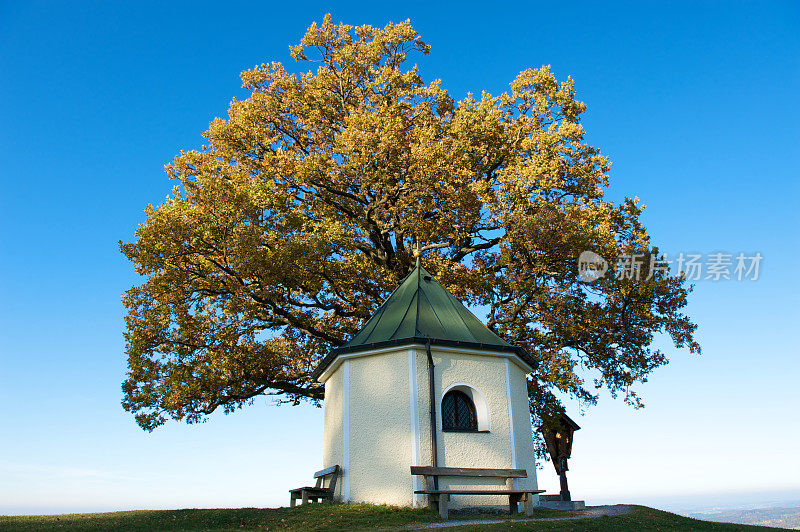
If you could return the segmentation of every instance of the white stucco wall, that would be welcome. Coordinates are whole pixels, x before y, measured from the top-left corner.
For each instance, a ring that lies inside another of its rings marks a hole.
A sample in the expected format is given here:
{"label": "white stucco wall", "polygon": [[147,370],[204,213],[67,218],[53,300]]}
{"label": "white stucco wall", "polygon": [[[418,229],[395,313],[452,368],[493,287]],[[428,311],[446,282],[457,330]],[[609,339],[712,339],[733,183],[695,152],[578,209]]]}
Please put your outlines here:
{"label": "white stucco wall", "polygon": [[[348,467],[336,490],[350,502],[384,503],[403,506],[425,504],[424,496],[413,497],[413,489],[423,487],[422,478],[411,478],[410,465],[431,465],[429,393],[427,358],[424,347],[404,347],[375,354],[350,358],[328,375],[325,384],[325,407],[324,466],[337,464]],[[524,371],[514,362],[500,356],[462,353],[433,347],[439,467],[518,468],[527,470],[529,478],[517,480],[517,487],[536,488],[534,459]],[[480,392],[488,407],[489,431],[477,433],[441,432],[441,399],[444,391],[453,384],[468,385]],[[439,487],[464,488],[481,486],[501,488],[507,486],[502,479],[458,478],[442,478]],[[452,498],[452,506],[507,506],[507,497],[462,496]],[[514,453],[507,404],[510,395],[513,413]],[[415,371],[416,379],[408,380]],[[349,442],[345,439],[349,426]],[[343,402],[349,395],[349,404]]]}
{"label": "white stucco wall", "polygon": [[[343,380],[344,366],[340,366],[325,383],[324,412],[323,451],[323,468],[339,465],[343,467],[343,403],[344,397]],[[342,489],[343,485],[341,475],[337,481],[335,496],[337,500],[341,500]]]}
{"label": "white stucco wall", "polygon": [[365,357],[355,358],[350,361],[350,491],[351,501],[408,506],[412,501],[412,486],[410,473],[412,441],[408,376],[408,357],[406,348],[398,351]]}
{"label": "white stucco wall", "polygon": [[515,364],[509,364],[511,387],[512,405],[514,416],[514,433],[516,444],[516,463],[517,468],[526,470],[529,478],[516,480],[519,489],[537,489],[536,465],[533,444],[533,435],[530,417],[526,377],[526,373]]}
{"label": "white stucco wall", "polygon": [[[512,458],[511,439],[507,401],[505,358],[491,355],[468,354],[432,347],[435,370],[435,392],[437,400],[438,456],[438,465],[448,467],[493,468],[512,468]],[[467,384],[479,391],[488,405],[490,431],[485,433],[442,432],[441,401],[444,391],[453,384]],[[431,464],[431,454],[428,391],[427,358],[424,349],[418,349],[417,353],[421,448],[421,464]],[[439,486],[455,489],[484,486],[488,489],[507,487],[504,479],[454,478],[440,478]],[[508,506],[508,497],[453,496],[451,500],[453,507],[466,506]],[[510,371],[512,398],[514,404],[515,389],[524,388],[524,382],[515,382],[524,377],[524,372],[513,362],[508,365],[516,371]],[[519,443],[516,433],[521,431],[524,435],[523,425],[530,417],[526,414],[520,417],[515,410],[515,427],[520,427],[515,433],[515,440]],[[528,459],[521,462],[518,458],[516,467],[528,470]],[[531,453],[529,475],[535,475]],[[528,481],[521,478],[516,482]],[[518,454],[525,451],[518,449]]]}

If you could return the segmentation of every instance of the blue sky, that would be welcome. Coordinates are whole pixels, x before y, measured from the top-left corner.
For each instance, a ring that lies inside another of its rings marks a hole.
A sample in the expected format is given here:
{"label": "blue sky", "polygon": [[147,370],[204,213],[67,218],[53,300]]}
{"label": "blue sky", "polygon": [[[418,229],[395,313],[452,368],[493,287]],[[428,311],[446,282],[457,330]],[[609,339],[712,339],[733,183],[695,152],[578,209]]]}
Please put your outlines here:
{"label": "blue sky", "polygon": [[[170,424],[149,435],[119,406],[125,369],[121,294],[138,280],[117,249],[117,240],[130,240],[147,204],[161,202],[172,187],[162,168],[179,150],[197,147],[210,120],[225,115],[230,98],[244,96],[237,74],[258,63],[276,60],[295,68],[287,52],[310,23],[330,11],[337,22],[379,25],[409,18],[433,51],[419,62],[426,80],[440,78],[455,98],[483,90],[499,94],[521,69],[549,64],[558,77],[574,76],[579,97],[589,105],[584,122],[590,142],[612,157],[610,198],[637,195],[648,207],[644,218],[657,244],[668,253],[760,252],[764,256],[758,281],[698,281],[688,312],[699,324],[700,358],[664,345],[672,362],[639,388],[648,406],[638,412],[606,396],[582,417],[570,406],[582,429],[576,437],[569,482],[574,496],[592,503],[639,502],[681,509],[693,505],[730,506],[746,501],[800,501],[800,348],[798,199],[800,170],[800,4],[794,2],[548,3],[361,4],[267,3],[0,2],[0,433],[0,514],[147,508],[284,505],[288,489],[305,483],[321,461],[321,409],[275,406],[266,398],[231,416],[215,415],[204,425]],[[552,492],[558,486],[549,463],[540,473],[540,484]]]}

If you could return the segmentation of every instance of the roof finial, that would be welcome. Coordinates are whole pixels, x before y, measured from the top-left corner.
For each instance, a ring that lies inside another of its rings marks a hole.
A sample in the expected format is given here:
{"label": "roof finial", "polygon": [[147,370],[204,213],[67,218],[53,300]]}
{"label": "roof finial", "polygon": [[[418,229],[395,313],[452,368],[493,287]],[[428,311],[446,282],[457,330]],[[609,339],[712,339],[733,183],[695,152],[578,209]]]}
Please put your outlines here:
{"label": "roof finial", "polygon": [[417,240],[416,235],[412,235],[412,253],[415,258],[415,265],[417,269],[421,267],[421,254],[419,242]]}

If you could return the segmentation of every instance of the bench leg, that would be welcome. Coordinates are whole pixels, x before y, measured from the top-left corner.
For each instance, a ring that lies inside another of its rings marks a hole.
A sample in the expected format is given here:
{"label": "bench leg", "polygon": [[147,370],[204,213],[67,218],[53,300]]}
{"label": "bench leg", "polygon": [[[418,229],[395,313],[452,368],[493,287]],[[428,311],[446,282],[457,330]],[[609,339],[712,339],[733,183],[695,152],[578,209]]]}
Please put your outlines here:
{"label": "bench leg", "polygon": [[531,517],[533,516],[533,494],[529,493],[526,496],[526,497],[524,505],[525,511],[526,516]]}
{"label": "bench leg", "polygon": [[509,508],[510,514],[514,514],[517,513],[518,509],[518,503],[520,499],[520,495],[516,494],[512,494],[510,495],[509,496]]}
{"label": "bench leg", "polygon": [[437,511],[438,509],[438,496],[432,494],[428,494],[427,498],[428,504],[428,508],[431,510]]}
{"label": "bench leg", "polygon": [[445,494],[440,494],[438,497],[439,512],[440,516],[443,520],[448,520],[448,503],[449,495]]}

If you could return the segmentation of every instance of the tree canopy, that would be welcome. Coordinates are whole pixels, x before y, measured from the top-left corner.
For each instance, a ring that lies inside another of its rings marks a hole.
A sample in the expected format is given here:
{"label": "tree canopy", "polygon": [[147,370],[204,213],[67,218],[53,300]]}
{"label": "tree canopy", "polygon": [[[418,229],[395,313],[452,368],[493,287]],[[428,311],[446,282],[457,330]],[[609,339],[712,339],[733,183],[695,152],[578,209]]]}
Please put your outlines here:
{"label": "tree canopy", "polygon": [[[604,199],[610,160],[586,142],[580,119],[587,105],[577,100],[572,78],[559,82],[548,67],[522,71],[505,92],[453,99],[438,80],[426,84],[410,57],[427,55],[430,50],[408,21],[383,27],[336,25],[328,15],[320,25],[312,24],[298,46],[290,47],[293,59],[311,70],[292,74],[280,62],[265,63],[240,74],[249,97],[231,102],[227,119],[215,119],[204,134],[208,145],[178,154],[165,171],[177,183],[164,203],[149,207],[133,241],[119,246],[144,280],[125,294],[128,371],[122,404],[147,431],[173,419],[196,422],[218,409],[230,412],[265,394],[292,403],[321,400],[322,386],[309,377],[317,362],[333,348],[343,345],[413,268],[416,251],[423,254],[425,267],[464,303],[488,308],[488,326],[509,342],[528,349],[540,365],[529,379],[530,405],[535,417],[560,408],[559,397],[574,397],[591,405],[601,387],[633,404],[642,404],[632,388],[668,359],[652,345],[656,334],[668,334],[675,346],[700,351],[693,335],[696,326],[681,312],[691,288],[667,271],[648,268],[657,253],[641,220],[642,208],[634,198],[615,203]],[[641,278],[608,274],[591,283],[580,278],[576,260],[584,249],[608,258],[641,254]],[[593,382],[583,382],[581,367],[597,375]]]}

